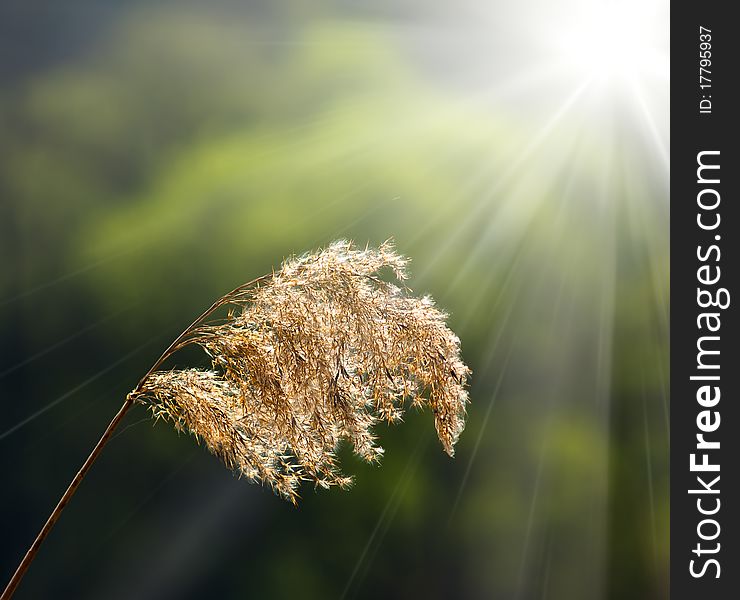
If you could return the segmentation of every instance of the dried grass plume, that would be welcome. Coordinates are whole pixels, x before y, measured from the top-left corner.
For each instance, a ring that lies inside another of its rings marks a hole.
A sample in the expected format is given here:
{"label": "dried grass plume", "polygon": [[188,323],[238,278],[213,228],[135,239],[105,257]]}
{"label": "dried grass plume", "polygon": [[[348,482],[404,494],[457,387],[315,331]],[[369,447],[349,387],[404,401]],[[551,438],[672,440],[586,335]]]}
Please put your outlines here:
{"label": "dried grass plume", "polygon": [[[463,427],[468,396],[465,388],[470,371],[460,358],[460,341],[445,325],[446,315],[434,307],[430,297],[415,298],[406,289],[381,278],[388,269],[400,283],[406,278],[407,259],[397,254],[388,242],[375,249],[357,249],[349,242],[337,241],[325,249],[285,261],[281,269],[236,288],[213,303],[167,347],[126,398],[40,530],[0,596],[0,600],[10,600],[54,525],[130,408],[137,402],[148,405],[155,416],[172,422],[177,429],[191,432],[236,473],[270,485],[274,491],[295,503],[300,482],[308,479],[323,487],[350,485],[351,479],[340,473],[335,455],[340,442],[347,439],[361,458],[373,462],[383,454],[371,430],[378,421],[400,421],[406,405],[432,408],[439,440],[450,456]],[[212,369],[160,370],[165,361],[181,348],[196,344],[212,357]],[[218,309],[230,307],[226,318],[215,319]]]}
{"label": "dried grass plume", "polygon": [[[356,454],[370,462],[382,456],[372,428],[380,420],[392,423],[400,420],[407,405],[432,408],[439,440],[450,456],[464,426],[467,397],[466,384],[471,370],[461,361],[459,339],[445,324],[446,315],[435,307],[430,297],[414,298],[405,287],[407,259],[397,254],[389,241],[377,248],[356,249],[351,242],[337,241],[327,248],[285,261],[281,269],[222,297],[174,343],[170,353],[193,343],[202,347],[212,359],[212,368],[152,372],[137,387],[129,398],[148,404],[155,416],[172,422],[177,429],[191,432],[236,473],[270,485],[279,494],[295,503],[300,482],[307,479],[322,487],[350,485],[352,479],[340,473],[335,452],[341,440],[350,441]],[[231,306],[227,316],[219,321],[207,320],[218,307]],[[398,285],[381,278],[392,272]]]}

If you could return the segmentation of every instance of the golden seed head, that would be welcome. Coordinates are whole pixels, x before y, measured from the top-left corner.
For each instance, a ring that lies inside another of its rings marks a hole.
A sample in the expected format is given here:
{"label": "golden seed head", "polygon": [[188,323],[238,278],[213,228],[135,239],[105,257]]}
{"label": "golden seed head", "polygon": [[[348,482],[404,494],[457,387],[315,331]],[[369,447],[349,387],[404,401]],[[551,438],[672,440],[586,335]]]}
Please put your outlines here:
{"label": "golden seed head", "polygon": [[452,457],[455,443],[463,429],[468,395],[465,388],[470,371],[460,358],[460,339],[445,326],[446,315],[435,307],[430,297],[417,298],[379,276],[387,266],[400,282],[406,278],[407,259],[397,254],[389,241],[376,248],[357,249],[348,241],[335,242],[325,249],[287,260],[265,283],[227,295],[222,304],[236,305],[223,322],[195,326],[185,342],[199,344],[212,358],[212,370],[189,369],[155,372],[140,386],[135,398],[148,402],[154,415],[172,421],[177,429],[191,432],[230,468],[250,478],[268,483],[276,492],[295,503],[300,480],[310,480],[322,487],[351,485],[351,479],[340,473],[335,453],[341,439],[347,439],[361,458],[373,462],[383,454],[371,430],[377,421],[399,422],[407,401],[416,406],[431,406],[438,435],[445,450]]}

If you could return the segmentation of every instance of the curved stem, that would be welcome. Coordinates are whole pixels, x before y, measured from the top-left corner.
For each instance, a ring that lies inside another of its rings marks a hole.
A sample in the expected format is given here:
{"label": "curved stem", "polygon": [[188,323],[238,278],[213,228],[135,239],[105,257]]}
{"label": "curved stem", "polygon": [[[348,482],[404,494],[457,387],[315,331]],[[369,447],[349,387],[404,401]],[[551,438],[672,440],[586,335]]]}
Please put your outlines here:
{"label": "curved stem", "polygon": [[193,321],[168,347],[139,381],[134,391],[128,395],[133,396],[139,392],[148,378],[176,351],[182,347],[185,340],[200,324],[219,308],[227,304],[245,290],[259,283],[272,277],[272,273],[257,278],[239,286],[233,290],[217,299],[214,303]]}
{"label": "curved stem", "polygon": [[188,336],[206,319],[220,307],[236,299],[246,290],[252,286],[272,277],[271,273],[241,285],[217,300],[185,329],[165,350],[140,380],[132,392],[128,394],[123,404],[106,429],[102,436],[73,479],[25,555],[2,594],[0,600],[9,600],[12,596],[36,555],[41,545],[48,535],[91,467],[119,424],[133,404],[137,395],[141,390],[146,381],[172,354],[182,347]]}

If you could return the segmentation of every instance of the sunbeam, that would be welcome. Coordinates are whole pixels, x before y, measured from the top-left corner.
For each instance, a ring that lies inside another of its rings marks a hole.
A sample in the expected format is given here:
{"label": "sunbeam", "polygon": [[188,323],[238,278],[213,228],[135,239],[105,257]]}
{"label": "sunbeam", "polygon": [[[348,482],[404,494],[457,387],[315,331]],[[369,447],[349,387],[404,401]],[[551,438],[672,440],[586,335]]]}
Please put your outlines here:
{"label": "sunbeam", "polygon": [[69,390],[48,403],[0,434],[0,442],[61,403],[65,401],[118,367],[137,354],[146,347],[150,345],[159,338],[155,337],[141,344],[97,372]]}

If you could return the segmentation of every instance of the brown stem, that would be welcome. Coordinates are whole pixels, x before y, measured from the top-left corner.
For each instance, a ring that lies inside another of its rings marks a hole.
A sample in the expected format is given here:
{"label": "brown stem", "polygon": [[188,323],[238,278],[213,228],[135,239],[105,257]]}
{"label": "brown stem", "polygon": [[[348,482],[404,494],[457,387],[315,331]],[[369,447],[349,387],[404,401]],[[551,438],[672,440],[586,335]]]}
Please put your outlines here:
{"label": "brown stem", "polygon": [[135,396],[142,388],[147,379],[161,366],[168,357],[185,345],[186,338],[206,319],[219,308],[237,299],[244,291],[253,286],[272,277],[272,273],[257,278],[239,286],[233,290],[217,299],[213,304],[200,315],[172,342],[140,380],[135,389],[129,396]]}
{"label": "brown stem", "polygon": [[92,465],[95,461],[105,445],[109,441],[114,430],[123,418],[133,403],[132,397],[127,397],[125,401],[84,463],[57,504],[16,570],[13,576],[0,597],[0,600],[9,600],[12,596],[28,568],[35,557],[41,545],[59,518],[63,510],[69,502]]}
{"label": "brown stem", "polygon": [[137,395],[141,390],[147,379],[175,352],[184,345],[186,338],[206,319],[220,307],[240,298],[242,293],[252,286],[273,276],[269,274],[241,285],[217,300],[204,312],[198,317],[171,343],[139,381],[135,389],[127,396],[125,401],[68,487],[27,552],[2,594],[0,600],[7,600],[11,598],[30,565],[35,558],[41,545],[46,538],[89,470],[121,421],[131,407]]}

